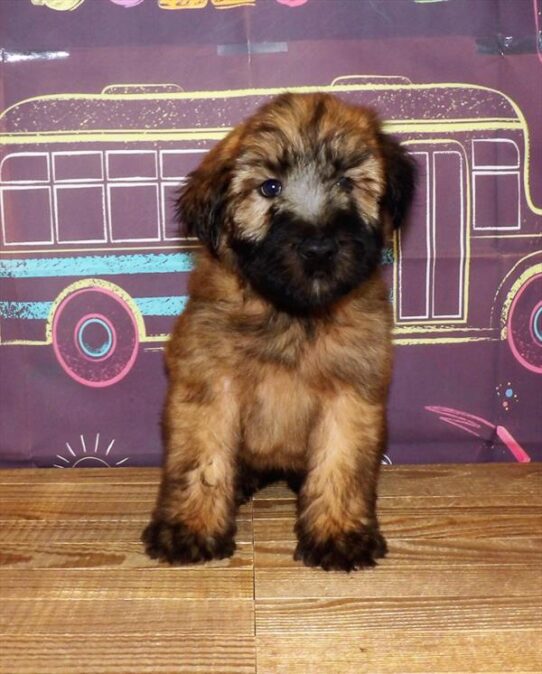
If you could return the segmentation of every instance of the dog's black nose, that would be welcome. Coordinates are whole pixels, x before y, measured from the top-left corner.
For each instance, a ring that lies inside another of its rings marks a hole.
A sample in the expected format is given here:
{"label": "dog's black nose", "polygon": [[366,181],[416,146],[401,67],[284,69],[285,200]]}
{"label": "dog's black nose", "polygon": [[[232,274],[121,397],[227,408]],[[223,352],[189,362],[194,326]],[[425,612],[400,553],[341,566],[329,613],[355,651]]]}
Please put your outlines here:
{"label": "dog's black nose", "polygon": [[303,259],[309,262],[329,261],[335,254],[337,249],[336,245],[331,239],[309,239],[301,244],[299,251],[300,254]]}

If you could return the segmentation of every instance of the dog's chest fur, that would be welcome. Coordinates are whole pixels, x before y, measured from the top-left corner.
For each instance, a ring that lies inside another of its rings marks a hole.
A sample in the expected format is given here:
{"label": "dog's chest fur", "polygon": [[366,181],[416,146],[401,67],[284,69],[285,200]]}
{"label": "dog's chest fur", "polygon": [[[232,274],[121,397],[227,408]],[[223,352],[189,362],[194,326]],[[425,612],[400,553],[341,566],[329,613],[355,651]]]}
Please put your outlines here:
{"label": "dog's chest fur", "polygon": [[170,368],[182,368],[184,380],[199,380],[198,394],[204,398],[218,394],[228,396],[227,407],[238,410],[240,425],[240,447],[246,461],[261,470],[278,465],[296,470],[304,465],[309,436],[321,415],[338,394],[350,390],[370,403],[379,399],[388,387],[391,362],[389,335],[391,319],[386,289],[378,275],[358,292],[347,298],[331,313],[325,316],[295,317],[276,311],[266,303],[249,294],[208,258],[204,258],[193,276],[190,290],[192,299],[177,326],[168,354]]}
{"label": "dog's chest fur", "polygon": [[263,321],[258,330],[253,322],[251,330],[244,323],[239,344],[239,374],[234,376],[240,401],[242,445],[246,460],[260,468],[272,467],[280,456],[280,463],[293,470],[300,469],[306,460],[305,454],[310,434],[327,403],[331,404],[339,391],[343,394],[348,388],[360,392],[369,401],[379,395],[388,382],[389,356],[386,339],[382,339],[379,346],[374,347],[374,331],[381,328],[382,321],[373,320],[365,315],[362,326],[346,315],[334,321],[332,317],[319,320],[293,320],[289,317],[277,316]]}
{"label": "dog's chest fur", "polygon": [[303,464],[311,422],[317,413],[317,400],[305,383],[285,370],[271,372],[271,368],[265,368],[259,381],[243,391],[240,413],[241,419],[241,451],[246,462],[258,468],[263,469],[275,467],[278,458],[284,466],[294,470],[299,470]]}

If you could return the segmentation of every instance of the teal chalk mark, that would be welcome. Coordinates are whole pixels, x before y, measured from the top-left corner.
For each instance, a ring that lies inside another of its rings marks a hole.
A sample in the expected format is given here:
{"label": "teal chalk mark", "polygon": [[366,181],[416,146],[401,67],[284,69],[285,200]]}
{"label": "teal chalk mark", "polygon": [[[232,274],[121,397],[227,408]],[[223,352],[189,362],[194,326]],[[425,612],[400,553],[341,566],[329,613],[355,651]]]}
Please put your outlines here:
{"label": "teal chalk mark", "polygon": [[381,265],[389,265],[394,263],[394,258],[393,249],[388,247],[382,250],[381,259]]}
{"label": "teal chalk mark", "polygon": [[0,318],[11,319],[46,319],[48,316],[53,302],[18,302],[2,301],[0,304]]}
{"label": "teal chalk mark", "polygon": [[[167,273],[190,272],[194,267],[194,258],[192,254],[184,252],[174,253],[119,255],[27,258],[0,260],[0,278],[25,278],[84,277],[153,273]],[[385,265],[394,263],[393,252],[390,248],[386,248],[382,251],[381,264]]]}
{"label": "teal chalk mark", "polygon": [[[188,300],[188,296],[163,296],[165,297],[134,298],[134,301],[143,316],[176,316],[183,312],[186,306]],[[48,318],[54,302],[18,302],[0,301],[0,318],[7,319],[29,319],[42,320]]]}
{"label": "teal chalk mark", "polygon": [[26,278],[96,276],[123,275],[128,274],[190,272],[194,266],[194,257],[189,253],[166,253],[154,254],[149,254],[86,256],[26,258],[22,259],[0,260],[0,278]]}

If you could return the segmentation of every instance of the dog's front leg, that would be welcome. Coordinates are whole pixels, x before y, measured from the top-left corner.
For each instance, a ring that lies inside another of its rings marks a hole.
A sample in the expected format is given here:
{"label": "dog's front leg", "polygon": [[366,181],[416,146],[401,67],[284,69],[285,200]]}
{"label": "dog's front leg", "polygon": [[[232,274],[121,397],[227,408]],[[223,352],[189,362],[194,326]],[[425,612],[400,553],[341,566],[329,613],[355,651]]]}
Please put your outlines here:
{"label": "dog's front leg", "polygon": [[380,533],[375,512],[377,482],[381,457],[385,440],[385,405],[371,404],[352,393],[335,397],[324,404],[319,420],[312,432],[309,443],[308,472],[299,496],[297,529],[298,541],[295,559],[302,560],[306,565],[348,571],[363,567],[374,566],[376,558],[384,556],[387,550],[385,541]]}
{"label": "dog's front leg", "polygon": [[170,391],[165,413],[166,455],[159,497],[151,522],[144,531],[143,538],[148,555],[174,564],[184,564],[231,556],[235,549],[235,462],[238,439],[238,417],[235,401],[227,394],[228,386],[224,385],[221,391],[208,393],[205,400],[194,402],[190,393],[183,384],[179,384]]}

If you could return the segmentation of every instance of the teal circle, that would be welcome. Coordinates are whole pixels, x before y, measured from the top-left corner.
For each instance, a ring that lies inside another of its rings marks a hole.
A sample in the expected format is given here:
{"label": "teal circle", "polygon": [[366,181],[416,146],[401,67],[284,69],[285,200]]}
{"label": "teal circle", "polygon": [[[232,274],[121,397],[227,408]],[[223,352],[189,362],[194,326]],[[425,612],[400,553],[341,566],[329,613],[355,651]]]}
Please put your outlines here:
{"label": "teal circle", "polygon": [[[82,323],[79,329],[77,337],[79,346],[85,355],[91,358],[102,358],[111,350],[113,343],[113,334],[108,324],[100,318],[89,318]],[[99,346],[95,347],[85,342],[84,333],[91,325],[100,325],[105,331],[105,339]]]}

